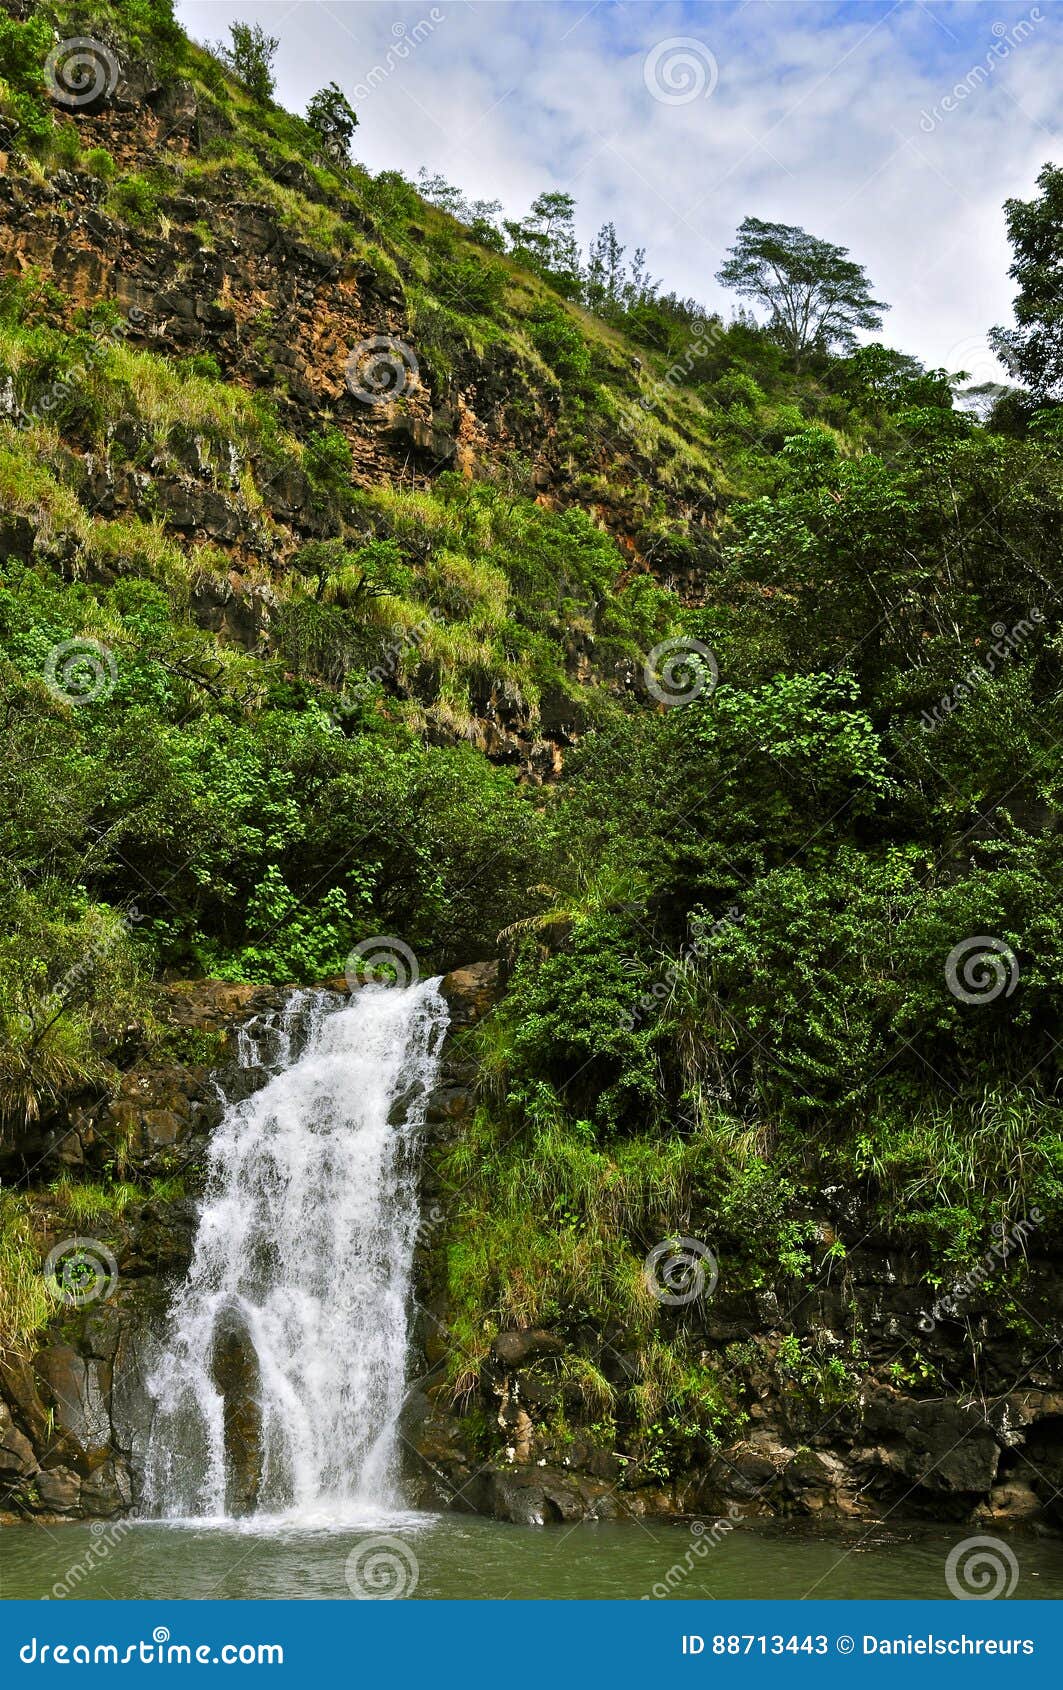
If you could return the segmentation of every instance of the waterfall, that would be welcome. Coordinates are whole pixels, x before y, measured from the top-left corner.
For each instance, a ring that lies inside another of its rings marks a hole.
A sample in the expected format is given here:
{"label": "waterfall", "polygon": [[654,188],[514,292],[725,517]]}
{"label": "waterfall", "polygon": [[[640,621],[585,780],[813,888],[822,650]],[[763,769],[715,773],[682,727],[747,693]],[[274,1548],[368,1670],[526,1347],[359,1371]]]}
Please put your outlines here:
{"label": "waterfall", "polygon": [[434,981],[402,989],[366,985],[341,1007],[328,992],[295,992],[277,1028],[242,1035],[239,1057],[245,1066],[267,1064],[271,1077],[253,1096],[228,1105],[210,1146],[206,1187],[190,1270],[173,1303],[162,1352],[147,1381],[154,1411],[145,1467],[145,1505],[153,1515],[221,1519],[243,1513],[325,1525],[398,1505],[397,1433],[405,1386],[413,1252],[419,1223],[415,1152],[449,1012]]}

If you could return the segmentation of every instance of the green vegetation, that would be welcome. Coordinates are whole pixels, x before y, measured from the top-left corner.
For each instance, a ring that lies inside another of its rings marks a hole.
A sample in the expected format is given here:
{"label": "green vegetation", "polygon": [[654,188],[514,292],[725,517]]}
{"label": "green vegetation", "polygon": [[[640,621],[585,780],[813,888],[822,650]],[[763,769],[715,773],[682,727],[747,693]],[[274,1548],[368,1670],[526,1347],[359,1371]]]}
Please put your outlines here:
{"label": "green vegetation", "polygon": [[31,144],[42,142],[51,132],[51,121],[45,84],[44,63],[54,41],[46,17],[36,15],[24,21],[17,20],[6,13],[0,13],[0,118],[14,127],[15,132]]}
{"label": "green vegetation", "polygon": [[1018,325],[1015,330],[996,330],[993,336],[998,350],[1018,379],[1027,384],[1039,398],[1060,398],[1063,388],[1063,303],[1058,279],[1063,259],[1063,169],[1046,165],[1038,177],[1039,197],[1029,202],[1011,199],[1005,203],[1009,235],[1016,254],[1009,273],[1019,286],[1014,308]]}
{"label": "green vegetation", "polygon": [[270,101],[275,90],[273,63],[280,44],[279,38],[267,34],[260,26],[237,21],[230,25],[230,45],[218,44],[214,49],[218,57],[240,82],[254,100],[263,103]]}
{"label": "green vegetation", "polygon": [[798,365],[810,348],[854,350],[857,330],[881,328],[884,303],[871,298],[870,285],[862,267],[849,258],[846,250],[809,235],[800,228],[747,217],[738,230],[736,241],[717,278],[741,296],[752,298],[769,308],[773,328]]}
{"label": "green vegetation", "polygon": [[17,1355],[23,1351],[32,1335],[42,1327],[55,1311],[41,1267],[42,1251],[32,1225],[30,1201],[7,1191],[0,1191],[0,1332],[3,1336],[3,1348]]}
{"label": "green vegetation", "polygon": [[359,119],[337,83],[332,81],[312,97],[307,106],[306,119],[308,124],[319,136],[328,160],[334,164],[345,165],[350,162],[350,148]]}
{"label": "green vegetation", "polygon": [[[1045,1240],[1059,1233],[1063,1189],[1057,1036],[1063,1002],[1060,542],[1063,495],[1056,304],[1045,295],[1059,236],[1058,170],[1045,170],[1039,201],[1008,205],[1022,309],[1008,352],[1030,391],[1005,397],[985,426],[952,406],[953,377],[879,344],[853,348],[853,331],[880,321],[861,267],[803,231],[746,221],[725,277],[771,312],[766,326],[663,293],[608,224],[582,260],[568,195],[542,194],[519,220],[428,177],[421,195],[395,171],[373,176],[348,159],[356,117],[332,84],[299,119],[272,104],[271,40],[234,34],[223,63],[183,39],[164,0],[43,8],[69,34],[91,22],[193,85],[208,139],[127,168],[47,108],[38,71],[51,35],[0,13],[0,114],[31,174],[79,168],[106,185],[106,214],[160,236],[170,196],[262,202],[305,247],[368,268],[396,292],[432,398],[482,382],[503,420],[474,472],[356,486],[360,423],[313,405],[310,425],[270,365],[270,307],[240,327],[247,364],[228,372],[212,350],[171,358],[133,346],[112,305],[74,316],[47,277],[0,283],[0,694],[0,1122],[8,1138],[114,1075],[128,1029],[149,1027],[155,980],[200,974],[283,983],[335,976],[360,938],[397,934],[428,972],[505,953],[508,991],[478,1038],[486,1085],[473,1128],[446,1152],[444,1266],[452,1319],[451,1388],[464,1398],[499,1324],[556,1326],[570,1341],[563,1381],[604,1426],[622,1421],[645,1472],[663,1477],[741,1428],[743,1404],[705,1356],[694,1316],[661,1310],[642,1271],[647,1252],[673,1234],[710,1243],[734,1295],[806,1278],[850,1243],[817,1233],[825,1186],[843,1184],[882,1230],[959,1272],[994,1226],[1039,1210]],[[186,543],[157,489],[192,463],[199,483],[238,510],[242,541]],[[0,1246],[10,1329],[25,1334],[48,1312],[26,1272],[26,1214],[6,1198]],[[792,1339],[777,1364],[820,1404],[848,1401],[860,1363]],[[51,1194],[72,1222],[122,1214],[136,1188],[79,1183]],[[89,460],[138,488],[136,508],[100,515]],[[241,638],[210,619],[238,590],[268,608]],[[680,640],[680,699],[662,703],[650,652]],[[306,483],[307,523],[297,535],[272,502],[282,481]],[[543,787],[519,776],[555,741],[566,748],[562,778]],[[516,441],[549,436],[553,475],[547,497]],[[633,1361],[624,1392],[585,1338],[588,1327]],[[55,656],[76,642],[82,657],[64,686]]]}

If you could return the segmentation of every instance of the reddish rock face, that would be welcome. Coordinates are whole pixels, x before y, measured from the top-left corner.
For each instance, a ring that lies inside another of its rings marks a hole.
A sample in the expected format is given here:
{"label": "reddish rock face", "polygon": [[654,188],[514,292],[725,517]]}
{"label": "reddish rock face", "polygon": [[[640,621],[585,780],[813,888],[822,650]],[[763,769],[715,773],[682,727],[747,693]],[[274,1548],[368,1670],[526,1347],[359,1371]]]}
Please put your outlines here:
{"label": "reddish rock face", "polygon": [[[327,416],[350,445],[355,486],[428,485],[444,470],[483,479],[513,476],[515,463],[528,467],[527,492],[549,509],[579,505],[613,538],[630,573],[651,573],[688,603],[704,603],[714,578],[721,495],[700,470],[641,451],[629,438],[579,440],[579,474],[573,474],[573,442],[559,426],[562,390],[538,358],[494,339],[479,349],[457,343],[446,375],[431,372],[429,358],[399,401],[366,406],[347,387],[347,359],[376,336],[416,348],[418,337],[393,258],[317,251],[277,206],[251,199],[238,169],[221,169],[198,191],[161,194],[157,230],[138,229],[106,213],[108,186],[81,169],[34,176],[0,150],[0,272],[38,270],[63,294],[65,317],[108,300],[124,315],[122,337],[129,345],[176,358],[208,355],[233,386],[272,388],[285,427],[302,439]],[[115,418],[106,441],[64,440],[68,481],[86,508],[109,520],[131,514],[156,520],[184,546],[206,546],[214,560],[192,587],[190,611],[198,625],[250,650],[269,643],[287,562],[306,540],[336,533],[337,513],[324,508],[297,461],[277,465],[260,446],[234,440],[213,454],[189,430],[173,429],[165,447],[134,416]],[[115,96],[77,114],[82,145],[107,150],[121,173],[150,173],[160,159],[195,164],[229,121],[187,81],[159,87],[150,67],[129,61]],[[442,743],[466,741],[534,786],[555,780],[580,731],[567,688],[544,692],[537,711],[512,683],[488,674],[470,699],[470,714],[460,729],[436,721],[430,731]],[[637,681],[634,665],[600,654],[596,610],[590,608],[586,627],[571,629],[564,654],[569,679],[627,693]],[[0,513],[0,552],[27,561],[67,540],[47,533],[29,512]],[[647,537],[645,493],[699,541],[691,555],[665,559]],[[329,200],[308,169],[292,161],[275,172],[282,185],[318,204]],[[376,226],[355,205],[345,201],[343,217],[372,237]],[[150,476],[134,467],[146,454]],[[602,488],[588,504],[587,483]]]}

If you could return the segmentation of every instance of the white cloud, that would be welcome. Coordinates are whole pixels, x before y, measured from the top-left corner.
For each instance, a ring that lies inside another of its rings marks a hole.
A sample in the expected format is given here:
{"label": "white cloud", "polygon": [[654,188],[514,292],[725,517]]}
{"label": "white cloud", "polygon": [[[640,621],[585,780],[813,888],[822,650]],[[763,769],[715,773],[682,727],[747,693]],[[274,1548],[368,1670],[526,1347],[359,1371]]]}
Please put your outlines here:
{"label": "white cloud", "polygon": [[[630,248],[645,245],[651,270],[669,286],[726,309],[729,301],[712,279],[738,221],[748,213],[795,223],[849,247],[892,307],[885,332],[890,341],[936,364],[1010,316],[1009,252],[1001,206],[1005,196],[1029,196],[1039,165],[1060,155],[1055,121],[1063,46],[1063,23],[1050,4],[824,4],[552,4],[438,0],[439,23],[359,105],[358,155],[372,168],[438,169],[474,197],[499,198],[517,213],[544,187],[564,187],[576,194],[583,237],[611,217]],[[220,36],[233,16],[260,21],[283,41],[278,63],[280,98],[300,110],[316,87],[334,78],[348,91],[394,47],[396,26],[431,17],[430,0],[402,6],[334,0],[178,1],[181,20],[198,38]],[[710,49],[720,72],[712,96],[669,105],[653,100],[642,75],[646,52],[668,37],[694,37]]]}

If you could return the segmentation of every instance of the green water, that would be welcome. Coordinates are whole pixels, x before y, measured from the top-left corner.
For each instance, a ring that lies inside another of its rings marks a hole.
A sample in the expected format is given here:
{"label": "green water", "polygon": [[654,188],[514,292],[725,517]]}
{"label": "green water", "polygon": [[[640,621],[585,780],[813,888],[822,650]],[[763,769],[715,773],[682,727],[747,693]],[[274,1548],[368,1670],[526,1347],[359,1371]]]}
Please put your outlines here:
{"label": "green water", "polygon": [[[470,1517],[407,1515],[377,1523],[375,1531],[178,1527],[147,1523],[109,1525],[19,1526],[0,1531],[0,1592],[6,1599],[62,1595],[91,1599],[350,1599],[346,1569],[376,1562],[385,1583],[419,1599],[759,1598],[946,1598],[945,1563],[951,1549],[982,1531],[960,1526],[929,1530],[885,1525],[823,1529],[741,1521],[714,1540],[710,1526],[700,1536],[687,1525],[630,1522],[533,1529]],[[994,1533],[996,1561],[1018,1569],[1010,1594],[1017,1598],[1063,1598],[1063,1541]]]}

